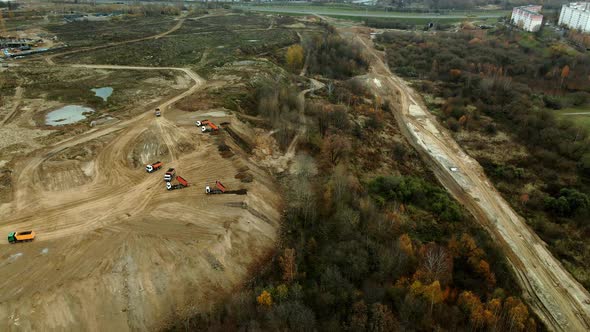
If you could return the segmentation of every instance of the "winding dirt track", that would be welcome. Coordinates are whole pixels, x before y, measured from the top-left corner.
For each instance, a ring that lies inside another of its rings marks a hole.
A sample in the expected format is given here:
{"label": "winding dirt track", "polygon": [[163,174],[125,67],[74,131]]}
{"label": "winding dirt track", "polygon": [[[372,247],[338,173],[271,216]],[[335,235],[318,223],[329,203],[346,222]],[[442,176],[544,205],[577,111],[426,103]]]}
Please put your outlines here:
{"label": "winding dirt track", "polygon": [[[509,261],[525,294],[525,298],[548,328],[557,331],[588,331],[590,327],[590,295],[565,269],[561,264],[547,249],[546,245],[501,196],[487,178],[480,165],[463,151],[448,132],[438,124],[434,116],[427,111],[420,100],[420,96],[401,79],[393,74],[383,60],[383,55],[375,50],[368,35],[361,33],[357,29],[340,29],[342,34],[356,38],[364,47],[371,63],[370,75],[375,81],[372,87],[375,92],[382,95],[393,104],[394,113],[403,133],[429,164],[440,181],[455,198],[465,206],[501,246]],[[451,171],[450,167],[458,167],[458,172]]]}

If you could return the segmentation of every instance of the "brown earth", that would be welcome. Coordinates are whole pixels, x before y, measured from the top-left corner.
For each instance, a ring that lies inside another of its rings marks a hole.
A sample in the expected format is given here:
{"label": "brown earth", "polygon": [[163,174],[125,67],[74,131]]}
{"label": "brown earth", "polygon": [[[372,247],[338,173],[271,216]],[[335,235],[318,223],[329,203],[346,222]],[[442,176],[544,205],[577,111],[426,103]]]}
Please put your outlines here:
{"label": "brown earth", "polygon": [[[36,150],[11,162],[15,171],[9,175],[11,194],[8,203],[0,205],[0,234],[31,229],[38,234],[34,242],[9,244],[0,240],[0,329],[4,331],[52,330],[99,331],[152,330],[184,308],[205,310],[243,281],[251,267],[274,247],[280,216],[281,200],[274,182],[267,172],[249,160],[238,144],[223,131],[218,135],[203,134],[193,122],[206,116],[216,122],[229,121],[236,132],[245,135],[253,131],[229,114],[217,119],[206,111],[184,112],[174,108],[175,103],[207,85],[196,73],[184,68],[165,68],[183,72],[195,82],[187,91],[157,104],[162,111],[162,117],[156,118],[150,110],[127,120],[111,122]],[[188,180],[190,186],[180,190],[166,191],[163,175],[167,167],[176,167],[177,174]],[[228,189],[241,194],[205,195],[204,186],[212,184],[219,179]],[[78,65],[78,67],[131,70],[156,70],[164,68]],[[144,172],[144,162],[164,161],[164,168],[152,174]],[[233,153],[224,158],[218,148],[222,140]],[[246,169],[248,176],[248,183],[240,180]],[[254,141],[254,137],[243,137],[244,141]]]}
{"label": "brown earth", "polygon": [[[16,230],[34,229],[38,235],[35,242],[11,245],[1,243],[3,254],[0,259],[0,287],[5,291],[0,294],[0,321],[7,322],[2,330],[129,330],[153,328],[178,306],[193,305],[199,308],[208,303],[207,297],[229,291],[245,276],[249,265],[273,246],[279,219],[278,210],[280,202],[266,173],[238,155],[225,159],[217,152],[217,137],[201,133],[195,125],[180,125],[167,119],[167,110],[161,118],[155,118],[151,112],[77,137],[38,151],[31,157],[17,162],[13,176],[14,201],[1,207],[0,235]],[[190,184],[189,188],[168,192],[163,183],[163,170],[150,175],[143,170],[143,162],[162,160],[166,167],[174,167]],[[204,186],[219,179],[230,189],[248,189],[247,195],[205,195]],[[246,165],[253,177],[252,183],[243,183],[235,177]],[[96,142],[112,132],[112,137],[104,146]],[[92,153],[79,153],[90,145]],[[166,101],[159,106],[164,109],[172,102]],[[199,118],[198,113],[193,113],[194,120]]]}

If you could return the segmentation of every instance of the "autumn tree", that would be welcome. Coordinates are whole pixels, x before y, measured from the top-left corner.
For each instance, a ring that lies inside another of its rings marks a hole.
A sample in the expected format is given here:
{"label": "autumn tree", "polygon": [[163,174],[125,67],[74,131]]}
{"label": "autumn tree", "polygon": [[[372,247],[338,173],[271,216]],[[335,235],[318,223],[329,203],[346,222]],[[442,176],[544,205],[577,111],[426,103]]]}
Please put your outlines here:
{"label": "autumn tree", "polygon": [[453,262],[452,257],[448,250],[444,247],[434,243],[430,243],[421,247],[419,252],[420,258],[420,265],[415,274],[415,277],[426,283],[433,283],[434,281],[438,281],[445,285],[449,283],[452,279]]}
{"label": "autumn tree", "polygon": [[294,71],[302,67],[303,63],[304,55],[304,51],[301,45],[298,44],[290,46],[287,50],[286,55],[286,61],[289,68]]}
{"label": "autumn tree", "polygon": [[437,304],[441,303],[444,299],[444,293],[442,289],[438,280],[433,281],[430,285],[425,286],[423,292],[423,296],[429,301],[430,305],[430,313],[432,313],[434,305]]}
{"label": "autumn tree", "polygon": [[263,290],[261,294],[256,298],[258,304],[264,306],[270,307],[272,304],[272,299],[271,295],[268,291],[264,290]]}
{"label": "autumn tree", "polygon": [[368,331],[373,332],[387,332],[396,330],[398,324],[396,319],[391,311],[388,306],[384,305],[380,303],[374,303],[371,307],[368,327]]}
{"label": "autumn tree", "polygon": [[294,280],[297,274],[297,269],[296,256],[295,249],[289,248],[285,248],[283,255],[279,257],[279,264],[282,269],[282,279],[290,283]]}
{"label": "autumn tree", "polygon": [[275,290],[276,297],[279,303],[280,302],[284,301],[287,299],[289,291],[287,286],[283,284],[282,284],[278,286],[277,286]]}
{"label": "autumn tree", "polygon": [[333,134],[327,137],[323,140],[322,149],[322,154],[326,162],[333,166],[337,165],[338,163],[348,155],[351,149],[350,143],[345,137],[338,135]]}
{"label": "autumn tree", "polygon": [[505,301],[504,309],[507,314],[508,319],[509,323],[509,330],[523,331],[528,323],[529,315],[528,309],[526,305],[522,303],[520,299],[512,297],[508,297]]}
{"label": "autumn tree", "polygon": [[470,291],[463,291],[459,296],[458,303],[468,314],[469,312],[470,322],[475,329],[481,328],[485,323],[485,310],[481,301],[479,297],[474,294]]}
{"label": "autumn tree", "polygon": [[354,303],[352,309],[352,313],[350,321],[350,327],[349,325],[351,331],[366,331],[366,329],[368,318],[368,309],[363,300],[358,302]]}
{"label": "autumn tree", "polygon": [[567,65],[566,65],[562,68],[560,76],[560,88],[562,87],[564,82],[568,77],[570,73],[570,67]]}

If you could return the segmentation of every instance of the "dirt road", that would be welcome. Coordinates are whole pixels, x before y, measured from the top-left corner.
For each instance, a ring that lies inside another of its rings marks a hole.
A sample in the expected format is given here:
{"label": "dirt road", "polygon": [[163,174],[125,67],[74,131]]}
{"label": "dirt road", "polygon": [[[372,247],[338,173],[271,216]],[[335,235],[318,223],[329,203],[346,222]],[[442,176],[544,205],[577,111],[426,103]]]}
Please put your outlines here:
{"label": "dirt road", "polygon": [[12,109],[8,115],[4,118],[0,124],[0,125],[4,125],[10,121],[16,113],[17,112],[20,105],[23,93],[23,88],[20,86],[18,86],[15,91],[15,95],[12,100],[13,105]]}
{"label": "dirt road", "polygon": [[513,210],[488,180],[479,164],[462,150],[447,131],[438,124],[436,119],[426,108],[421,101],[420,96],[414,91],[400,78],[392,74],[383,59],[383,54],[375,50],[367,32],[363,33],[359,30],[342,28],[340,33],[354,37],[364,46],[371,63],[370,75],[374,79],[371,89],[393,103],[396,118],[407,138],[429,163],[440,181],[475,217],[501,246],[509,261],[525,294],[525,298],[539,316],[550,329],[558,331],[588,331],[590,327],[590,295],[565,269],[551,254],[544,243]]}

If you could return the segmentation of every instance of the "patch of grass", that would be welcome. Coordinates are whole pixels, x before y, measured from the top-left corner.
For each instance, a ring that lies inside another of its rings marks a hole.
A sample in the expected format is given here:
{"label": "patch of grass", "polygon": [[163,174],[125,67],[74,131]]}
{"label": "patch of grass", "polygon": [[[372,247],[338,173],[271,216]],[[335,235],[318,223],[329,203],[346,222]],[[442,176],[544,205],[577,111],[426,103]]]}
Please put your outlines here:
{"label": "patch of grass", "polygon": [[[555,111],[556,114],[560,119],[572,121],[574,124],[587,129],[590,130],[590,105],[585,107],[576,107],[566,108],[559,110]],[[570,114],[572,113],[587,113],[585,114]]]}
{"label": "patch of grass", "polygon": [[416,16],[424,16],[459,17],[463,18],[472,17],[490,16],[499,17],[509,15],[509,11],[497,10],[479,10],[461,11],[443,12],[439,14],[428,12],[392,11],[386,11],[380,8],[363,6],[363,7],[339,4],[322,4],[298,5],[288,4],[282,5],[278,4],[268,5],[263,5],[233,6],[236,8],[248,9],[256,11],[289,12],[298,11],[303,12],[316,13],[324,15],[337,14],[348,15],[353,17],[368,13],[376,14],[376,13],[394,17],[405,16],[415,17]]}
{"label": "patch of grass", "polygon": [[216,67],[244,56],[256,55],[263,52],[290,45],[298,41],[297,35],[292,31],[284,29],[258,29],[254,31],[249,30],[206,32],[200,34],[178,35],[167,36],[157,40],[150,40],[93,51],[85,52],[62,58],[62,61],[77,63],[92,63],[141,66],[170,66],[179,67],[186,66],[194,68]]}
{"label": "patch of grass", "polygon": [[90,46],[122,41],[146,37],[158,34],[166,31],[173,27],[177,22],[168,17],[153,17],[127,18],[120,16],[108,21],[85,21],[60,24],[53,24],[48,26],[48,30],[56,34],[60,40],[73,47]]}
{"label": "patch of grass", "polygon": [[[54,101],[65,104],[74,104],[88,106],[102,112],[115,112],[120,113],[137,105],[138,101],[150,100],[166,94],[171,90],[166,87],[173,84],[178,73],[166,70],[156,71],[121,70],[114,71],[77,68],[39,67],[16,67],[5,76],[10,79],[12,89],[17,86],[21,86],[24,90],[24,99],[42,99]],[[105,102],[90,89],[100,87],[113,87],[113,93]]]}

